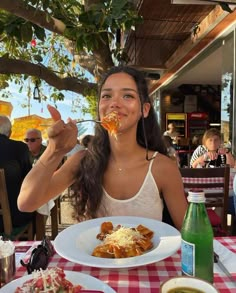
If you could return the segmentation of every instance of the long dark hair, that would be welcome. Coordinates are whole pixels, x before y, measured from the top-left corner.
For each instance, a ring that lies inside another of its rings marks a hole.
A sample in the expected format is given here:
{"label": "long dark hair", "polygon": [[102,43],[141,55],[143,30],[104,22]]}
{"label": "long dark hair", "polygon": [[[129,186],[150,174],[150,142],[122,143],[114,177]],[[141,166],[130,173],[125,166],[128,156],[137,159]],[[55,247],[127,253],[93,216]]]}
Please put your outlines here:
{"label": "long dark hair", "polygon": [[[103,193],[102,185],[104,173],[107,167],[110,155],[110,145],[107,131],[103,127],[98,124],[95,128],[95,135],[80,163],[77,174],[77,179],[72,187],[73,193],[73,203],[75,211],[75,218],[80,221],[86,218],[92,218],[96,217],[96,212],[99,207]],[[158,124],[156,115],[152,103],[148,94],[148,89],[146,80],[141,72],[133,68],[125,66],[118,66],[110,69],[101,82],[99,92],[99,98],[100,96],[101,88],[110,75],[123,72],[131,76],[134,80],[137,86],[141,104],[141,109],[143,109],[143,103],[150,103],[151,107],[150,108],[149,115],[144,119],[143,114],[138,123],[136,139],[138,144],[147,150],[146,160],[153,159],[148,157],[148,150],[157,151],[163,154],[166,154],[166,149],[163,142],[160,129]],[[100,118],[98,112],[98,120]]]}

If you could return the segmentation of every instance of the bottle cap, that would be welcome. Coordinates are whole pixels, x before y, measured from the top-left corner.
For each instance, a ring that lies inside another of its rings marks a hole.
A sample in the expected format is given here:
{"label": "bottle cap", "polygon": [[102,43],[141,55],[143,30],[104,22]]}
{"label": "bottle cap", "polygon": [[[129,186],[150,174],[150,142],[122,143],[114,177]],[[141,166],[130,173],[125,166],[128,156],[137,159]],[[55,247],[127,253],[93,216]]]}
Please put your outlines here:
{"label": "bottle cap", "polygon": [[188,202],[199,203],[205,203],[205,195],[204,191],[200,190],[198,191],[189,191],[188,194]]}

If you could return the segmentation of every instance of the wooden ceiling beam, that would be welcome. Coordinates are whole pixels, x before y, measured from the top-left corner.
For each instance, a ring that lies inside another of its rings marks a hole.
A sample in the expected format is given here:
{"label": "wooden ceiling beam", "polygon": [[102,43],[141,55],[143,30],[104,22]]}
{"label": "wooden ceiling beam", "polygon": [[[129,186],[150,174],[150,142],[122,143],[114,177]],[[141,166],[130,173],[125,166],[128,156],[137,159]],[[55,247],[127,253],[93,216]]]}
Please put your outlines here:
{"label": "wooden ceiling beam", "polygon": [[180,69],[188,62],[192,59],[201,51],[206,47],[215,39],[219,36],[222,31],[234,23],[236,19],[236,10],[230,14],[222,10],[218,4],[213,11],[199,24],[199,27],[195,36],[193,35],[180,45],[173,55],[169,58],[167,62],[165,63],[167,70],[159,80],[154,84],[150,90],[150,92],[154,92],[156,90],[165,82],[170,78]]}

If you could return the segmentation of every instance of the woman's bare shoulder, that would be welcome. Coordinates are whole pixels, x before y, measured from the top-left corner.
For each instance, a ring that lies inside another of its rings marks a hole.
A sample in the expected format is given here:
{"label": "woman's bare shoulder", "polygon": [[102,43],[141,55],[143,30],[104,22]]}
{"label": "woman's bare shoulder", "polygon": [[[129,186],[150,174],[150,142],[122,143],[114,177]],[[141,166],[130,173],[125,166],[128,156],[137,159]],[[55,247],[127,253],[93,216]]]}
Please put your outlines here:
{"label": "woman's bare shoulder", "polygon": [[171,159],[166,155],[160,154],[162,153],[157,153],[156,157],[155,157],[153,165],[157,167],[158,168],[168,167],[167,168],[174,166],[174,167],[178,167],[176,163],[176,162]]}
{"label": "woman's bare shoulder", "polygon": [[179,169],[177,164],[176,161],[173,160],[168,157],[168,156],[158,153],[155,159],[154,160],[152,169],[154,177],[156,176],[165,178],[166,176],[168,179],[168,174],[179,173]]}

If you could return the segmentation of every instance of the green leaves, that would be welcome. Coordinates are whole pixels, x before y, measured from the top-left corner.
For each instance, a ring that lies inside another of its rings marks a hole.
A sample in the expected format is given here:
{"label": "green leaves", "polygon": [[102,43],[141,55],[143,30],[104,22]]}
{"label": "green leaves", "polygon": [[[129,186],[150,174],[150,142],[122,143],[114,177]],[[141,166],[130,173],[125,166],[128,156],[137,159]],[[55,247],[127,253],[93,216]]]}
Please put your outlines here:
{"label": "green leaves", "polygon": [[65,36],[69,38],[73,38],[76,42],[76,48],[78,52],[84,50],[85,47],[88,52],[98,48],[99,43],[104,40],[103,35],[104,33],[109,34],[110,46],[115,39],[115,34],[117,29],[121,29],[123,31],[132,29],[130,28],[143,20],[138,14],[138,13],[133,6],[132,2],[128,0],[108,0],[88,6],[90,7],[87,10],[81,6],[81,11],[78,15],[79,23],[76,24],[76,26],[68,26],[65,32]]}
{"label": "green leaves", "polygon": [[[5,11],[0,10],[0,34],[1,38],[0,55],[5,56],[10,59],[19,59],[36,64],[40,63],[43,69],[45,66],[52,73],[50,78],[61,77],[59,78],[73,77],[78,79],[78,83],[82,82],[86,83],[86,79],[91,81],[90,75],[94,71],[92,67],[98,64],[96,58],[97,54],[93,54],[95,50],[101,53],[99,57],[99,62],[109,63],[107,67],[111,66],[113,61],[127,60],[127,57],[120,46],[120,42],[116,40],[116,33],[118,29],[123,33],[136,25],[142,21],[131,0],[39,0],[22,0],[25,5],[15,7],[16,15],[23,15],[24,19]],[[23,75],[16,75],[10,74],[2,80],[1,87],[7,86],[8,82],[13,80],[17,83],[26,84],[29,77],[24,71]],[[80,93],[87,97],[90,112],[95,117],[97,104],[96,93]],[[52,98],[55,100],[63,100],[65,96],[52,86]],[[81,56],[81,61],[82,67],[74,63],[75,55]],[[38,70],[32,71],[37,78],[42,78]],[[42,84],[41,88],[45,87],[46,82],[41,80]],[[32,45],[31,40],[35,39],[36,43]],[[40,11],[40,20],[37,15],[38,11]],[[108,49],[103,55],[103,48]],[[55,31],[61,33],[61,35],[55,33]],[[108,58],[109,52],[112,58]],[[95,58],[91,61],[91,56]]]}
{"label": "green leaves", "polygon": [[29,42],[31,41],[33,36],[33,32],[32,25],[28,22],[27,21],[24,25],[20,26],[21,40],[23,40],[25,42]]}
{"label": "green leaves", "polygon": [[44,29],[36,25],[34,25],[34,33],[36,37],[37,38],[42,41],[44,41],[46,37],[46,34]]}

